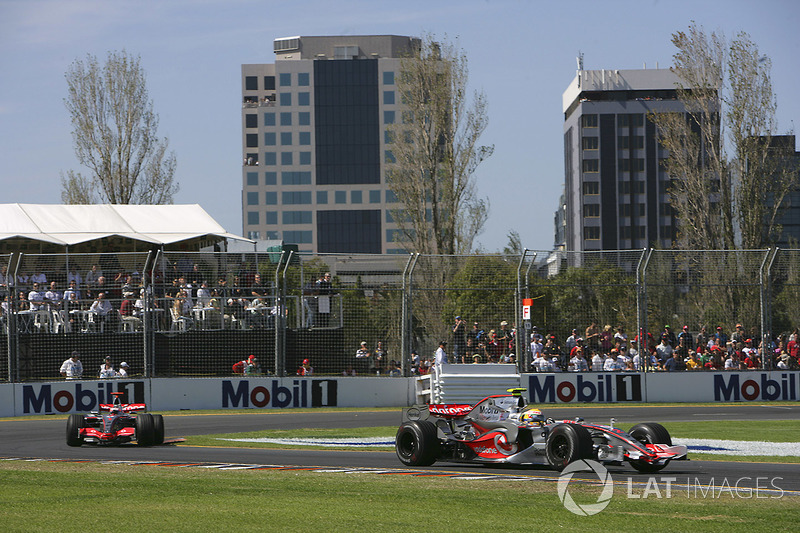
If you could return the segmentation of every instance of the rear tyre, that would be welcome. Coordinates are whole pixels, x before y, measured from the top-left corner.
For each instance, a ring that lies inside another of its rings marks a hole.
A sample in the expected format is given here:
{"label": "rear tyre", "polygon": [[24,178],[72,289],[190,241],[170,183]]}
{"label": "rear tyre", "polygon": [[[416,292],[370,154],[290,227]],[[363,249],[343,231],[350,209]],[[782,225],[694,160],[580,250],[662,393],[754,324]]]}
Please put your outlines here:
{"label": "rear tyre", "polygon": [[78,447],[82,445],[83,439],[80,435],[80,429],[85,427],[84,417],[79,414],[72,414],[68,417],[66,429],[66,445],[74,447]]}
{"label": "rear tyre", "polygon": [[593,447],[591,434],[585,427],[575,424],[558,424],[552,428],[547,438],[545,446],[546,457],[551,467],[559,471],[563,470],[568,464],[578,460],[592,458]]}
{"label": "rear tyre", "polygon": [[440,446],[437,428],[432,422],[425,420],[404,423],[398,430],[396,437],[396,453],[401,462],[408,466],[428,466],[433,464],[439,456]]}
{"label": "rear tyre", "polygon": [[[643,444],[659,444],[671,446],[672,444],[671,437],[667,429],[659,423],[640,423],[631,428],[629,434],[635,439]],[[640,460],[629,461],[633,467],[640,473],[654,473],[663,469],[667,464],[654,464]]]}
{"label": "rear tyre", "polygon": [[149,415],[153,417],[154,429],[154,436],[153,445],[162,445],[164,442],[164,424],[162,415],[158,414],[153,415]]}
{"label": "rear tyre", "polygon": [[145,413],[136,416],[136,438],[138,446],[151,446],[154,442],[155,434],[154,427],[154,423],[152,415]]}

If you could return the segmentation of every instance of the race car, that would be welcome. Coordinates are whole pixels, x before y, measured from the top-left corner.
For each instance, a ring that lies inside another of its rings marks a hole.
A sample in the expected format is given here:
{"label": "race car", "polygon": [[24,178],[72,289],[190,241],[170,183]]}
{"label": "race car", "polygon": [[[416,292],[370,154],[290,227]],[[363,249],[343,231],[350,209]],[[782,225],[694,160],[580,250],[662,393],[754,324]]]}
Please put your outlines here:
{"label": "race car", "polygon": [[395,445],[397,456],[403,464],[410,466],[428,466],[438,460],[455,462],[502,463],[525,465],[547,465],[560,471],[570,463],[583,459],[591,459],[602,463],[619,465],[626,461],[641,473],[654,473],[665,467],[671,460],[687,460],[687,446],[673,445],[668,430],[658,423],[643,423],[635,425],[627,432],[615,427],[613,418],[608,426],[586,423],[582,418],[558,421],[543,416],[540,410],[526,403],[522,395],[526,389],[515,388],[507,391],[511,394],[488,396],[474,405],[460,404],[436,404],[411,407],[403,410],[403,421],[397,432]]}
{"label": "race car", "polygon": [[75,414],[69,415],[66,428],[66,442],[68,446],[78,447],[84,443],[99,444],[122,444],[135,440],[139,446],[159,445],[164,443],[164,424],[162,415],[156,415],[136,412],[146,410],[146,405],[142,403],[130,404],[122,404],[120,397],[125,393],[117,392],[112,392],[113,404],[101,404],[98,411],[87,415]]}

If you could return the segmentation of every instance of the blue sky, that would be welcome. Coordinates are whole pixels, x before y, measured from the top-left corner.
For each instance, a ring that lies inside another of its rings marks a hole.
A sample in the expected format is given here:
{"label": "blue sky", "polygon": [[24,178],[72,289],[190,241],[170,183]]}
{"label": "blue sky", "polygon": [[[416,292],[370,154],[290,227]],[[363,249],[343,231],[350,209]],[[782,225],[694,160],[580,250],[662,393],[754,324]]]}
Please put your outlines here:
{"label": "blue sky", "polygon": [[198,203],[229,231],[241,234],[241,63],[273,63],[272,43],[275,38],[298,35],[396,34],[418,36],[426,32],[457,41],[469,57],[470,85],[487,93],[490,124],[481,141],[495,146],[494,155],[480,166],[476,175],[480,194],[490,200],[490,218],[478,241],[485,251],[501,250],[511,229],[520,233],[523,246],[537,251],[553,247],[553,216],[563,184],[563,160],[561,95],[575,75],[577,51],[583,51],[586,70],[669,67],[674,50],[669,39],[673,32],[686,29],[692,21],[730,36],[745,30],[772,61],[773,86],[778,98],[778,121],[782,133],[800,124],[800,100],[797,96],[800,4],[794,0],[739,1],[666,0],[533,2],[525,1],[306,1],[297,3],[248,0],[0,0],[0,203],[60,203],[60,171],[70,169],[85,171],[74,158],[69,118],[63,103],[66,92],[64,73],[71,62],[90,53],[103,60],[108,50],[124,50],[141,56],[155,110],[160,116],[159,135],[168,137],[178,161],[177,176],[181,188],[175,203]]}

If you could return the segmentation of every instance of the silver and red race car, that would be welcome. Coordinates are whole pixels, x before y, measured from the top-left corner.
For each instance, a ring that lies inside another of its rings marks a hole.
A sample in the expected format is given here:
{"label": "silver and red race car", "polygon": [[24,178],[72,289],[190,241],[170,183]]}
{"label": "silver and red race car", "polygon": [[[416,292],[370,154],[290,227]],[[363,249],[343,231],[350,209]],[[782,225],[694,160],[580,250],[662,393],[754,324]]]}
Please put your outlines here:
{"label": "silver and red race car", "polygon": [[66,442],[68,446],[80,446],[84,443],[99,444],[122,444],[135,440],[139,446],[159,445],[164,443],[164,424],[162,415],[136,412],[146,410],[146,405],[142,403],[132,404],[122,404],[120,396],[125,393],[111,393],[114,397],[112,404],[101,404],[98,412],[93,412],[87,415],[75,414],[69,415],[66,428]]}
{"label": "silver and red race car", "polygon": [[508,389],[510,394],[490,396],[473,405],[461,404],[435,404],[408,408],[403,411],[403,422],[396,435],[396,453],[401,462],[409,466],[428,466],[438,460],[455,462],[504,463],[527,465],[547,465],[560,471],[574,460],[589,459],[606,464],[621,464],[626,461],[639,472],[650,473],[659,471],[671,461],[687,459],[687,446],[672,445],[670,434],[662,425],[655,423],[639,423],[627,432],[615,427],[613,418],[609,426],[586,423],[581,418],[558,421],[544,417],[539,409],[526,404],[522,394],[526,389]]}

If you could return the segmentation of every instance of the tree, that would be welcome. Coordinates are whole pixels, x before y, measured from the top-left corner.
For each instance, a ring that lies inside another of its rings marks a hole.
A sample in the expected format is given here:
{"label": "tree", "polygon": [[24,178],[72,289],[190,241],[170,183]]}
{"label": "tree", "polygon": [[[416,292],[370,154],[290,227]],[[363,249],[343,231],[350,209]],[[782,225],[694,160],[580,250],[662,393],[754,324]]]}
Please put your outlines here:
{"label": "tree", "polygon": [[71,64],[65,75],[68,86],[68,95],[64,100],[73,125],[73,143],[78,161],[90,169],[90,176],[85,176],[72,170],[62,173],[62,199],[65,203],[170,204],[179,187],[173,178],[177,162],[173,153],[167,153],[168,140],[157,138],[158,117],[149,98],[140,58],[131,56],[123,52],[109,52],[105,65],[100,65],[94,56],[88,54],[84,61],[77,60]]}
{"label": "tree", "polygon": [[780,162],[771,140],[776,131],[775,113],[776,107],[770,80],[770,60],[760,55],[757,47],[746,33],[740,33],[729,44],[724,36],[713,32],[709,35],[693,22],[687,31],[673,34],[672,41],[677,49],[672,69],[679,77],[678,97],[684,104],[687,113],[654,114],[651,118],[658,126],[660,143],[670,152],[664,166],[671,178],[670,190],[673,208],[679,221],[678,246],[687,249],[734,249],[737,244],[746,249],[764,248],[780,233],[776,222],[780,213],[786,206],[785,199],[792,186],[791,167]]}
{"label": "tree", "polygon": [[400,71],[396,84],[401,103],[405,106],[400,123],[390,126],[392,162],[387,172],[387,184],[403,206],[392,213],[402,236],[401,243],[410,252],[441,254],[468,253],[474,239],[481,231],[488,215],[488,202],[476,196],[474,174],[477,166],[494,152],[492,146],[478,146],[478,140],[488,124],[486,97],[476,91],[470,104],[467,93],[468,68],[465,53],[452,44],[435,42],[430,34],[422,39],[421,46],[401,61]]}

